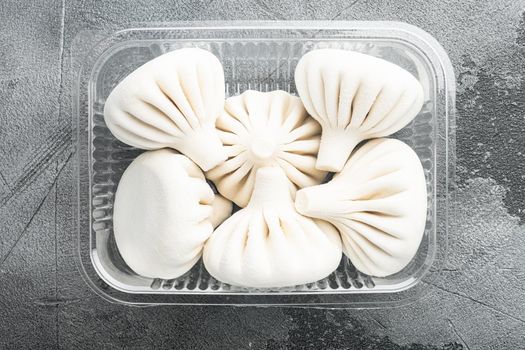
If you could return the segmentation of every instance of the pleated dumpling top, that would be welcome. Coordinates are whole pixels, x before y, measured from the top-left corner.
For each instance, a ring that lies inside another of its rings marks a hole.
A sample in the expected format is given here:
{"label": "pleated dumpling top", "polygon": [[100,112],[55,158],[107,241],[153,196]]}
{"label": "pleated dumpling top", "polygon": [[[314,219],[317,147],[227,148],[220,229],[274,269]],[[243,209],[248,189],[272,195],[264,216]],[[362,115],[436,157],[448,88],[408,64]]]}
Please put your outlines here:
{"label": "pleated dumpling top", "polygon": [[300,97],[310,115],[322,125],[322,134],[319,153],[316,165],[318,169],[336,172],[341,171],[353,149],[362,141],[366,139],[388,136],[406,126],[419,112],[424,101],[424,94],[422,86],[412,74],[400,67],[385,60],[368,55],[350,51],[334,49],[322,49],[309,52],[300,59],[295,72],[295,83]]}
{"label": "pleated dumpling top", "polygon": [[327,276],[337,268],[342,256],[341,240],[336,229],[327,222],[306,217],[298,213],[294,207],[286,174],[280,167],[262,167],[257,170],[254,190],[248,205],[231,216],[217,228],[206,243],[203,254],[203,261],[208,272],[218,280],[237,286],[263,288],[281,287],[314,282]]}
{"label": "pleated dumpling top", "polygon": [[210,169],[226,159],[226,155],[215,128],[215,123],[224,106],[225,88],[223,67],[217,58],[209,52],[198,48],[185,48],[166,53],[148,62],[137,69],[120,82],[110,94],[105,104],[104,113],[105,122],[115,137],[127,144],[143,149],[151,150],[169,147],[179,151],[191,159],[205,171]]}
{"label": "pleated dumpling top", "polygon": [[398,272],[408,264],[417,252],[425,229],[427,208],[426,180],[420,160],[414,151],[403,142],[393,139],[377,139],[368,141],[353,153],[344,169],[328,183],[303,189],[297,192],[295,205],[299,213],[311,217],[325,220],[337,227],[341,234],[345,252],[357,269],[367,274],[382,277]]}
{"label": "pleated dumpling top", "polygon": [[217,127],[228,156],[228,160],[205,174],[214,182],[221,194],[241,207],[246,206],[252,194],[257,168],[268,166],[280,166],[286,174],[293,195],[298,188],[319,184],[324,177],[326,173],[315,168],[315,161],[318,150],[321,130],[319,124],[308,115],[299,98],[283,91],[261,92],[249,90],[240,95],[232,97],[226,100],[225,109],[217,122]]}

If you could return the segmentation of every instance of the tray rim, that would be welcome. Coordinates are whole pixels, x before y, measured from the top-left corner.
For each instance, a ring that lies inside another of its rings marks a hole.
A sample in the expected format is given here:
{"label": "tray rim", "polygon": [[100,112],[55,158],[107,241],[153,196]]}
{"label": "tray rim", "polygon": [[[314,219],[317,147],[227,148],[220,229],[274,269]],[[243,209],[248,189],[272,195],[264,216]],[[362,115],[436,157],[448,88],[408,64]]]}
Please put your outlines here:
{"label": "tray rim", "polygon": [[[426,51],[412,41],[421,40],[425,42],[438,59],[439,68],[430,63],[432,69],[440,68],[444,79],[443,83],[446,90],[444,111],[445,117],[445,184],[444,221],[445,229],[440,244],[444,244],[444,251],[446,257],[446,236],[448,232],[451,200],[454,194],[454,165],[455,159],[454,118],[455,78],[450,61],[444,50],[434,38],[422,30],[407,23],[375,21],[371,22],[345,21],[290,21],[286,22],[276,21],[203,21],[199,22],[176,22],[154,26],[147,24],[132,28],[118,30],[103,40],[94,42],[89,52],[118,36],[132,32],[199,30],[222,30],[226,31],[243,30],[320,30],[360,31],[375,30],[389,32],[392,36],[396,31],[408,37],[398,40],[404,44],[408,43],[426,55]],[[73,85],[73,116],[75,129],[74,142],[77,146],[76,159],[76,172],[78,179],[73,203],[77,206],[76,214],[77,228],[75,243],[77,265],[84,279],[96,293],[111,301],[135,305],[179,304],[202,305],[240,305],[236,302],[216,303],[199,301],[194,303],[183,301],[152,301],[128,300],[101,289],[86,270],[86,265],[81,256],[81,237],[82,233],[81,206],[81,174],[82,170],[80,148],[81,133],[80,124],[80,98],[81,72],[86,69],[84,60],[72,57],[72,65],[79,74]],[[373,300],[369,302],[361,301],[355,304],[351,301],[339,303],[321,302],[317,303],[305,302],[282,302],[272,303],[270,299],[264,302],[259,301],[252,302],[240,301],[244,305],[330,307],[330,305],[337,307],[372,307],[397,306],[417,299],[426,293],[420,292],[417,296],[385,301]],[[369,296],[384,293],[391,294],[400,294],[404,291],[413,287],[417,282],[395,292],[375,290],[361,293]],[[145,296],[149,294],[169,295],[178,298],[182,293],[149,293],[120,290],[127,295],[131,294]],[[225,293],[215,292],[210,294],[228,299],[236,294],[231,292]],[[112,46],[110,50],[117,49],[135,40],[128,40]],[[280,296],[285,295],[300,296],[299,292],[287,293],[270,293]],[[246,297],[257,296],[260,294],[252,292],[248,293],[238,293]],[[97,269],[90,251],[91,268]],[[332,294],[343,294],[354,295],[358,292],[348,293],[333,291]],[[439,201],[436,190],[434,196],[437,210]],[[325,292],[313,291],[307,293],[316,296]],[[433,273],[436,277],[440,275],[441,266]],[[80,41],[85,40],[84,33],[77,35]],[[109,55],[100,55],[94,63],[98,63],[103,56],[109,57]],[[88,66],[93,74],[96,64]],[[120,289],[104,281],[111,289]],[[89,179],[91,179],[91,168],[88,167]],[[305,40],[315,40],[315,38],[305,38]],[[435,177],[434,184],[439,180]],[[89,208],[93,204],[89,201]],[[90,209],[88,216],[92,215]],[[93,33],[88,31],[88,36]],[[87,121],[91,124],[91,118]]]}

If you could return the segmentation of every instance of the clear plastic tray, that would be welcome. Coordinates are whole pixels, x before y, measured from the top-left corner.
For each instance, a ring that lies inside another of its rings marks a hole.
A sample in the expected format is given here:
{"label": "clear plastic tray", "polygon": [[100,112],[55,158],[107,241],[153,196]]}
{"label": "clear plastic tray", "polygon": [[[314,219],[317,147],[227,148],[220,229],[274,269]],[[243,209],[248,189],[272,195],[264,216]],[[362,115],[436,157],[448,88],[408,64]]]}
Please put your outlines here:
{"label": "clear plastic tray", "polygon": [[[72,51],[73,79],[73,117],[77,133],[78,184],[75,201],[78,205],[78,231],[75,237],[79,269],[92,289],[110,301],[141,305],[177,304],[293,306],[362,308],[396,306],[420,298],[437,277],[445,258],[454,164],[454,139],[453,135],[455,80],[449,59],[439,44],[428,34],[410,25],[393,22],[207,22],[203,23],[181,23],[158,26],[126,29],[108,35],[96,32],[82,32],[77,38]],[[327,47],[348,49],[380,57],[398,64],[414,74],[425,88],[426,101],[422,110],[413,122],[393,136],[412,146],[419,156],[425,169],[428,193],[428,211],[426,228],[420,249],[411,263],[399,273],[385,278],[375,278],[359,273],[345,256],[336,272],[319,282],[284,289],[258,290],[229,286],[212,278],[200,262],[184,276],[173,280],[148,279],[134,274],[123,261],[116,248],[112,228],[112,211],[115,190],[125,168],[141,152],[116,140],[106,127],[103,118],[103,107],[108,94],[125,76],[147,61],[166,52],[183,47],[199,47],[212,51],[224,65],[227,97],[251,89],[266,91],[281,89],[296,94],[293,73],[300,56],[313,49]]]}

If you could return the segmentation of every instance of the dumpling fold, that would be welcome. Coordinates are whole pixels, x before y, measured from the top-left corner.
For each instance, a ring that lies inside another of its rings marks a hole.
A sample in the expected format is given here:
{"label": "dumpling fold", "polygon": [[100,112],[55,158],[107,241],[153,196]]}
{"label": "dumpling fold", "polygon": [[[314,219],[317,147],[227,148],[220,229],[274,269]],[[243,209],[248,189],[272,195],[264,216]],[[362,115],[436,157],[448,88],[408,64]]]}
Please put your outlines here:
{"label": "dumpling fold", "polygon": [[315,169],[315,158],[319,148],[320,126],[315,120],[309,117],[299,98],[283,91],[261,92],[249,90],[240,95],[228,98],[223,112],[217,121],[217,129],[228,156],[227,160],[205,174],[214,182],[221,194],[241,207],[246,207],[252,193],[257,169],[268,166],[280,166],[288,177],[289,186],[293,194],[297,188],[319,184],[326,174],[326,172]]}
{"label": "dumpling fold", "polygon": [[376,139],[367,142],[353,153],[344,169],[328,183],[303,189],[296,193],[295,206],[299,213],[311,217],[325,220],[333,224],[340,231],[345,252],[357,269],[369,275],[383,277],[398,272],[408,264],[417,252],[425,229],[427,209],[427,197],[425,175],[419,158],[409,146],[399,140],[391,139]]}
{"label": "dumpling fold", "polygon": [[322,133],[318,158],[316,164],[317,169],[335,172],[341,171],[353,149],[363,140],[391,135],[405,126],[414,118],[421,109],[424,101],[424,91],[418,80],[410,73],[399,66],[385,60],[368,55],[350,51],[335,49],[319,49],[307,53],[300,59],[295,72],[295,81],[298,93],[309,114],[322,125]]}
{"label": "dumpling fold", "polygon": [[328,223],[306,217],[298,213],[294,208],[286,175],[280,167],[263,167],[257,170],[254,191],[247,207],[238,211],[220,225],[211,236],[205,245],[203,259],[206,269],[213,277],[228,284],[246,287],[266,288],[292,286],[316,281],[325,277],[336,269],[341,259],[342,253],[341,241],[337,230]]}
{"label": "dumpling fold", "polygon": [[151,150],[169,147],[177,150],[190,158],[205,171],[210,169],[226,159],[226,154],[215,128],[215,121],[224,108],[225,93],[224,72],[221,64],[217,58],[209,52],[198,48],[187,48],[173,51],[162,55],[144,64],[129,75],[116,86],[107,99],[104,109],[104,116],[106,124],[115,137],[127,144],[142,149]]}

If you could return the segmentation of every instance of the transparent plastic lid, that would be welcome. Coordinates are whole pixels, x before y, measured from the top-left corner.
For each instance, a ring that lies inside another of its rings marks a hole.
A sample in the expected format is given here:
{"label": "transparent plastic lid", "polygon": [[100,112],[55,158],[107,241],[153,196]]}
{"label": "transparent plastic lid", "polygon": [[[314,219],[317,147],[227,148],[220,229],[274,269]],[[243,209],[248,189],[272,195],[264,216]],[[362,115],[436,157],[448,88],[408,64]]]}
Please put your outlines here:
{"label": "transparent plastic lid", "polygon": [[[192,22],[126,29],[113,33],[83,32],[78,35],[72,49],[73,83],[73,117],[76,128],[78,186],[76,193],[78,231],[74,236],[79,271],[94,291],[110,301],[139,305],[177,304],[236,305],[366,308],[397,306],[420,298],[437,277],[446,257],[446,246],[454,173],[454,131],[455,81],[450,61],[442,48],[430,35],[418,28],[398,22],[212,22],[198,23]],[[149,279],[139,276],[126,266],[116,247],[112,226],[113,199],[120,177],[132,160],[143,151],[121,143],[110,132],[104,123],[103,112],[104,103],[110,92],[124,77],[146,62],[166,52],[184,47],[198,47],[208,50],[218,57],[224,66],[227,96],[233,96],[249,89],[268,91],[280,89],[296,94],[293,74],[298,61],[306,52],[320,48],[339,48],[361,52],[388,60],[410,71],[423,85],[425,93],[424,106],[413,122],[392,136],[405,142],[415,150],[423,165],[427,182],[428,201],[427,222],[421,245],[414,259],[400,272],[382,279],[361,274],[344,256],[337,270],[328,277],[315,283],[279,289],[253,289],[230,286],[210,277],[200,260],[187,274],[172,280]]]}

